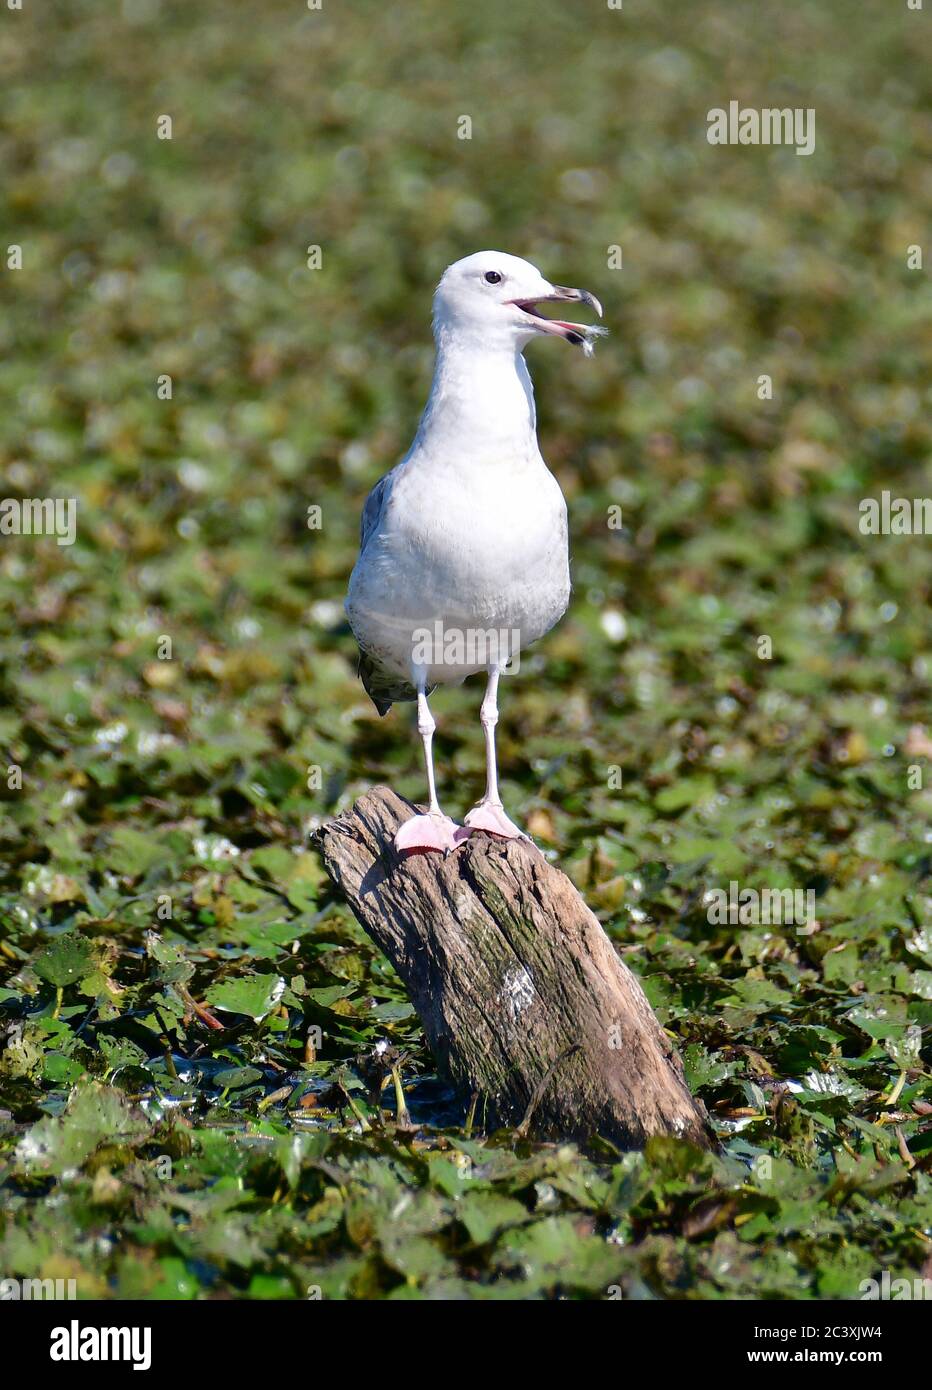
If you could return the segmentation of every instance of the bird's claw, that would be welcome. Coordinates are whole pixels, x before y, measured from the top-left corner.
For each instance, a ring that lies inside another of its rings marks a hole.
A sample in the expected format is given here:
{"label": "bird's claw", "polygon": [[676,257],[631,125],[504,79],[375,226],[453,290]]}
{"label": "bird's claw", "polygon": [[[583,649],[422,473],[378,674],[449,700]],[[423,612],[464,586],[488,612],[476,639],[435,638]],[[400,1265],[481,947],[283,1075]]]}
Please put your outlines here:
{"label": "bird's claw", "polygon": [[506,814],[502,805],[484,800],[477,804],[465,817],[465,827],[468,831],[479,830],[507,839],[528,839],[529,837],[514,824]]}
{"label": "bird's claw", "polygon": [[456,838],[462,831],[454,821],[441,813],[429,812],[411,817],[400,826],[394,837],[394,847],[399,854],[432,851],[437,851],[447,855],[455,849],[460,841]]}

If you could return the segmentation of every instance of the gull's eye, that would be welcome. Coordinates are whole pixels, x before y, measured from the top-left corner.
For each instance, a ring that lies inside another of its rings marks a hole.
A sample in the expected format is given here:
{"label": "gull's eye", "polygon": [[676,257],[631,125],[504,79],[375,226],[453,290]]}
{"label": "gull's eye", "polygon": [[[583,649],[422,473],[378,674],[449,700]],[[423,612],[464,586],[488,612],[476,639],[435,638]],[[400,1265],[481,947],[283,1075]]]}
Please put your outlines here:
{"label": "gull's eye", "polygon": [[485,273],[484,278],[487,283],[494,285],[500,284],[503,278],[502,274],[496,271],[490,271]]}

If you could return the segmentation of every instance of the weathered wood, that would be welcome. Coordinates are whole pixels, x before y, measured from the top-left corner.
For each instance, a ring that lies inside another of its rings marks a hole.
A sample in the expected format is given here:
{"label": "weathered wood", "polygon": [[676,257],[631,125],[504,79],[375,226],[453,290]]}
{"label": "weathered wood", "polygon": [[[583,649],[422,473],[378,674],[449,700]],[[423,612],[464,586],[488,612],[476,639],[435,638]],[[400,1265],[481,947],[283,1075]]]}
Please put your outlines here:
{"label": "weathered wood", "polygon": [[344,894],[358,920],[395,967],[422,1022],[437,1064],[466,1095],[478,1093],[494,1123],[524,1125],[540,1137],[588,1139],[596,1133],[624,1148],[638,1147],[651,1135],[674,1133],[706,1146],[710,1141],[706,1112],[687,1089],[678,1057],[655,1017],[642,990],[567,877],[527,841],[502,842],[479,832],[445,860],[438,853],[400,857],[393,848],[393,833],[414,808],[382,786],[362,797],[348,814],[325,825],[316,835],[328,873]]}

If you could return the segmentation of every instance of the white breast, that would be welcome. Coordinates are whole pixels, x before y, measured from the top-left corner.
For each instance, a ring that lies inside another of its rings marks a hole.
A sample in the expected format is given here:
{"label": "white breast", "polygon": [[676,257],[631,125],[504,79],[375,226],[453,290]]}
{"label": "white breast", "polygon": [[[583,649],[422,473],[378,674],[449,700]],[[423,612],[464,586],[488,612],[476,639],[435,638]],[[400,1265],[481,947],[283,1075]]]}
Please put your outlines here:
{"label": "white breast", "polygon": [[[359,643],[401,676],[410,677],[418,634],[432,633],[428,650],[438,655],[438,626],[446,639],[441,659],[428,664],[429,683],[455,683],[486,666],[490,629],[499,641],[520,650],[547,632],[565,611],[570,591],[565,503],[558,485],[535,447],[528,457],[468,466],[415,452],[393,475],[390,496],[378,528],[352,574],[346,611]],[[459,648],[456,633],[464,634]]]}
{"label": "white breast", "polygon": [[492,633],[497,651],[508,649],[512,656],[548,631],[565,611],[570,592],[566,508],[559,486],[544,463],[538,447],[532,382],[520,352],[492,352],[471,342],[464,346],[454,338],[439,348],[431,394],[410,452],[384,482],[383,504],[351,578],[346,610],[359,643],[391,671],[410,681],[416,662],[426,668],[429,684],[455,683],[491,664]]}

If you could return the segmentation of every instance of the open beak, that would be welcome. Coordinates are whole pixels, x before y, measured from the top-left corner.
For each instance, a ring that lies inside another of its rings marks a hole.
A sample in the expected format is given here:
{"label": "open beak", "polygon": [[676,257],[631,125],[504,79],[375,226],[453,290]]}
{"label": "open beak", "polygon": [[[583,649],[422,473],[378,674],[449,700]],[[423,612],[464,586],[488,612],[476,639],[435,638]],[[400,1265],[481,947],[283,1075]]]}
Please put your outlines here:
{"label": "open beak", "polygon": [[547,318],[537,310],[536,305],[543,302],[566,301],[585,304],[601,318],[602,307],[598,299],[587,290],[552,285],[548,292],[532,299],[518,299],[510,301],[531,320],[528,326],[539,332],[559,336],[576,346],[582,346],[587,355],[591,354],[595,339],[607,331],[599,326],[580,324],[564,320]]}

